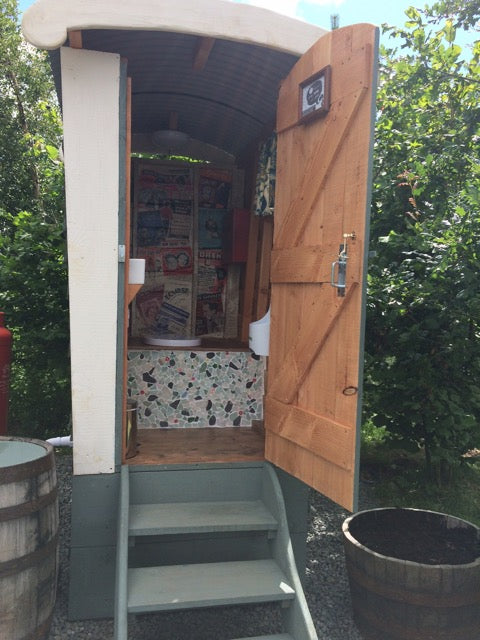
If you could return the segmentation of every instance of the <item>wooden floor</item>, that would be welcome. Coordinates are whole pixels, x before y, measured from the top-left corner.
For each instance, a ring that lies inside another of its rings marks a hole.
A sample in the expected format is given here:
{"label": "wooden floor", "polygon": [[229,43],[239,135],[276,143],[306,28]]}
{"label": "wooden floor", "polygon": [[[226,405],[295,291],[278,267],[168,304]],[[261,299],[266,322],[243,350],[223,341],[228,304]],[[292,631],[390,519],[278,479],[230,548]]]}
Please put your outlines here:
{"label": "wooden floor", "polygon": [[231,428],[153,429],[139,429],[137,433],[136,455],[127,459],[125,463],[134,465],[212,463],[239,462],[258,460],[264,460],[264,435],[260,430],[249,428],[233,427]]}

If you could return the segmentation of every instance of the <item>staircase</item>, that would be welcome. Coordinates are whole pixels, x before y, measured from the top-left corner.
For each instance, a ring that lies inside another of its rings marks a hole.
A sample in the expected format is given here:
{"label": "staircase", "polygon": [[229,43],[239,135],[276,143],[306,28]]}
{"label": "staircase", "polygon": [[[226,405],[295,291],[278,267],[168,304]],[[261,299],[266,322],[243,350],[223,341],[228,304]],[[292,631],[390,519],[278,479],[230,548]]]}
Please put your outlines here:
{"label": "staircase", "polygon": [[[138,474],[130,472],[129,466],[122,466],[117,537],[114,640],[128,640],[128,614],[256,603],[278,602],[281,606],[283,627],[282,633],[255,637],[247,640],[318,640],[295,565],[281,488],[274,469],[266,463],[260,471],[257,495],[242,495],[242,483],[236,483],[234,491],[222,490],[218,482],[195,482],[190,501],[182,501],[188,496],[172,483],[172,490],[162,485],[158,492],[150,483],[141,485]],[[210,535],[221,536],[216,546],[221,561],[208,557],[194,544],[187,544],[189,551],[186,558],[180,555],[177,564],[153,553],[141,554],[141,544],[148,548],[149,540],[164,541],[167,546],[195,535],[200,537]],[[236,551],[235,535],[245,536],[253,535],[261,541],[250,554]],[[225,501],[225,493],[231,494],[232,500]],[[140,553],[134,554],[138,544]]]}

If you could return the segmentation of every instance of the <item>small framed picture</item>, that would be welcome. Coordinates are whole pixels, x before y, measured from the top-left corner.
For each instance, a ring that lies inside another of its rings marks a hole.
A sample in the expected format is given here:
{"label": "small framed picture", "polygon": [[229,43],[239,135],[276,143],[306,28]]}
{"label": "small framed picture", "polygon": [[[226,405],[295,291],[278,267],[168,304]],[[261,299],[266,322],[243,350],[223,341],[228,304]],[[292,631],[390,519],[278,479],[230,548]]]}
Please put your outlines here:
{"label": "small framed picture", "polygon": [[300,84],[299,89],[299,123],[305,123],[318,117],[323,117],[328,113],[330,106],[331,67],[327,66]]}

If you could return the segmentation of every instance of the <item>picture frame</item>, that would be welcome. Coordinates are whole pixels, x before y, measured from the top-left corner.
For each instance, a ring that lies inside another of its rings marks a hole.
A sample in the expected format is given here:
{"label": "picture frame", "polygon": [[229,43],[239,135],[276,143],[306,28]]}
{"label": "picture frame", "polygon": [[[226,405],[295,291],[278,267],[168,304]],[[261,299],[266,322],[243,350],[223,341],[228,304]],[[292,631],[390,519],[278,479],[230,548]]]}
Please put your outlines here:
{"label": "picture frame", "polygon": [[327,114],[330,108],[331,69],[329,65],[308,78],[299,85],[299,124],[304,124],[318,118],[323,117]]}

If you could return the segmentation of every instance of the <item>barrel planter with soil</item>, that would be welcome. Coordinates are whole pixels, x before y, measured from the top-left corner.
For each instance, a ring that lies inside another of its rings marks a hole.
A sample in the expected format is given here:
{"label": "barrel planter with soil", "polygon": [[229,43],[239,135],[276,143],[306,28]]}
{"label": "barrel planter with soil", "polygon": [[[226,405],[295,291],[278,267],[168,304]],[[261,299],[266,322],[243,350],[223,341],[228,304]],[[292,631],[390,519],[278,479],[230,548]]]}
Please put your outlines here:
{"label": "barrel planter with soil", "polygon": [[469,522],[444,514],[416,509],[385,508],[362,511],[346,519],[343,525],[343,538],[354,619],[364,638],[371,640],[480,640],[480,529]]}
{"label": "barrel planter with soil", "polygon": [[39,440],[9,437],[0,437],[0,638],[7,640],[44,640],[48,638],[55,601],[58,565],[58,506],[56,473],[53,447],[49,444]]}

